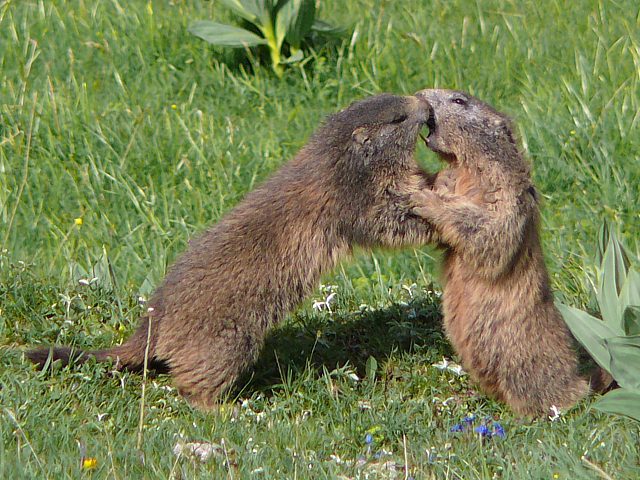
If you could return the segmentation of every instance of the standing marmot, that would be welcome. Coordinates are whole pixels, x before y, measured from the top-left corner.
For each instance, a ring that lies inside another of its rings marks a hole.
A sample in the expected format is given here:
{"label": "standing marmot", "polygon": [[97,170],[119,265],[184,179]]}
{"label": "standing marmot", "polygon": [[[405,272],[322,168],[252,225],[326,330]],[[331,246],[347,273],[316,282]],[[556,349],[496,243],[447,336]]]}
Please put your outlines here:
{"label": "standing marmot", "polygon": [[[119,367],[140,368],[143,363],[150,320],[149,362],[166,364],[179,391],[196,406],[208,408],[254,359],[269,328],[278,322],[315,287],[321,275],[331,268],[357,244],[369,247],[420,244],[431,241],[429,224],[409,212],[409,194],[429,187],[434,179],[420,170],[413,157],[419,131],[429,117],[429,105],[419,97],[383,94],[363,100],[328,118],[297,156],[251,193],[218,223],[190,244],[188,249],[176,262],[149,302],[150,312],[142,321],[136,332],[122,345],[88,353],[99,360],[114,359]],[[26,353],[32,361],[43,366],[51,352],[48,347]],[[64,347],[53,349],[53,358],[68,362],[72,350]]]}
{"label": "standing marmot", "polygon": [[[416,95],[430,102],[433,114],[428,123],[430,131],[426,144],[452,166],[456,178],[452,193],[428,190],[412,195],[417,206],[413,211],[431,224],[445,249],[443,306],[445,329],[464,365],[479,382],[482,388],[506,403],[519,415],[543,415],[551,406],[570,407],[589,392],[588,381],[578,375],[578,358],[572,347],[573,340],[559,312],[555,307],[538,235],[539,210],[529,166],[517,146],[509,119],[486,104],[462,92],[446,90],[423,90]],[[486,202],[478,202],[469,197],[479,191],[488,193]]]}

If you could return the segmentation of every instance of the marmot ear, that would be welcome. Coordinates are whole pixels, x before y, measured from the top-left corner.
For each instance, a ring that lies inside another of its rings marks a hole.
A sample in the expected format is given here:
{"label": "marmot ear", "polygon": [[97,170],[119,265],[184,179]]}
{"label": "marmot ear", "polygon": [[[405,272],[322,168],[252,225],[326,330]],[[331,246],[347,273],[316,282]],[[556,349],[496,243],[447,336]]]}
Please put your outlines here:
{"label": "marmot ear", "polygon": [[370,141],[370,138],[366,128],[362,127],[357,127],[352,133],[352,139],[357,143],[360,145],[364,145],[366,143]]}

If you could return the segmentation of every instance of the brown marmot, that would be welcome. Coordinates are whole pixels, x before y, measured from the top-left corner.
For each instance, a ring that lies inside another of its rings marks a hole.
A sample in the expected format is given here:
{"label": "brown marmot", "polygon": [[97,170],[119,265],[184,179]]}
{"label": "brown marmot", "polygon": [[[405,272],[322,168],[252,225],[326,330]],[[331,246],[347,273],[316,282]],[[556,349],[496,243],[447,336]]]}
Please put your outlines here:
{"label": "brown marmot", "polygon": [[578,374],[578,357],[573,348],[573,338],[555,305],[538,233],[539,213],[536,191],[532,182],[529,165],[517,145],[511,122],[505,115],[466,93],[449,90],[424,90],[416,94],[431,104],[432,116],[428,122],[430,132],[424,142],[455,171],[453,193],[442,189],[427,190],[411,195],[416,207],[412,210],[431,224],[445,250],[443,307],[445,330],[463,364],[484,390],[505,402],[519,415],[536,416],[550,412],[550,407],[567,408],[589,393],[589,382]]}
{"label": "brown marmot", "polygon": [[429,187],[434,179],[419,168],[413,157],[418,133],[429,117],[429,105],[419,97],[384,94],[362,100],[329,117],[294,158],[256,189],[209,230],[191,242],[187,250],[175,263],[149,302],[150,311],[133,335],[123,344],[109,349],[76,354],[68,347],[36,349],[27,353],[28,358],[43,366],[50,355],[67,363],[71,355],[81,361],[88,354],[99,360],[113,359],[119,367],[139,369],[143,364],[149,331],[149,364],[160,363],[167,367],[179,391],[198,407],[211,407],[221,392],[234,383],[240,373],[254,361],[268,329],[283,319],[316,285],[321,275],[330,269],[356,245],[393,247],[431,242],[431,230],[428,224],[410,212],[409,194]]}

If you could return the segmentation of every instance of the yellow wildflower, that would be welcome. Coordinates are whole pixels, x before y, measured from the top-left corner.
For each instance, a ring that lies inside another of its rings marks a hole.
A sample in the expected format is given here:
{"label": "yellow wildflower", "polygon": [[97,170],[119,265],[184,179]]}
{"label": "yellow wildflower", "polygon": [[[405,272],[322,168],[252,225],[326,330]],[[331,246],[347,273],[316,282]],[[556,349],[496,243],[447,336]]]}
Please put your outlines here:
{"label": "yellow wildflower", "polygon": [[83,218],[81,217],[79,217],[74,219],[74,224],[77,226],[81,226],[83,223]]}
{"label": "yellow wildflower", "polygon": [[82,468],[87,470],[91,470],[96,468],[97,464],[97,459],[95,458],[90,457],[86,457],[82,459]]}

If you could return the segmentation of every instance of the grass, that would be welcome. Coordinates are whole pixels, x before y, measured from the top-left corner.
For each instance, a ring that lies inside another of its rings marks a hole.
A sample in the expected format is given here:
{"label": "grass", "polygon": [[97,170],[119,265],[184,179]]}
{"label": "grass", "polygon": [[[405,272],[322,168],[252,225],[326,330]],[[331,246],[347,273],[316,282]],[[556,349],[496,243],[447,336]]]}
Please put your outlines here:
{"label": "grass", "polygon": [[[587,400],[557,421],[521,422],[504,407],[475,392],[467,378],[432,368],[432,364],[453,354],[439,326],[437,263],[432,248],[399,252],[360,252],[324,280],[339,292],[331,313],[313,311],[311,298],[274,333],[255,369],[213,414],[193,411],[162,376],[147,381],[143,423],[139,423],[142,377],[100,365],[35,372],[15,347],[56,342],[94,348],[119,342],[131,332],[142,309],[136,296],[149,294],[188,239],[218,219],[259,182],[296,152],[324,115],[366,95],[386,91],[410,93],[430,85],[468,90],[514,116],[544,199],[542,230],[548,263],[558,295],[575,306],[587,303],[585,271],[591,264],[596,231],[604,217],[618,225],[631,249],[638,251],[640,161],[640,11],[636,2],[575,2],[568,11],[564,2],[322,1],[321,18],[348,26],[351,34],[337,44],[317,51],[306,67],[290,67],[281,82],[256,60],[238,62],[236,53],[212,48],[185,32],[189,21],[224,16],[215,1],[0,1],[0,343],[0,478],[385,478],[409,475],[420,478],[637,478],[640,473],[639,424],[591,411]],[[469,413],[501,420],[507,440],[452,433],[448,430]],[[208,441],[218,446],[211,460],[203,464],[171,453],[178,441]],[[440,168],[433,156],[419,147],[418,159],[431,169]],[[94,470],[81,469],[82,456],[98,460]],[[85,287],[76,280],[97,276],[98,282]]]}

